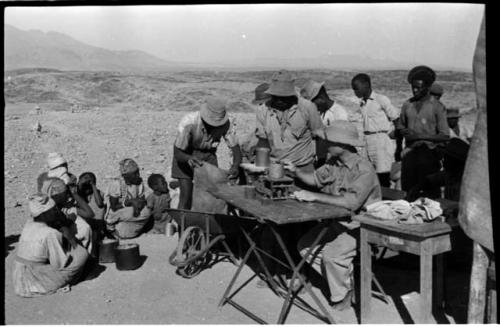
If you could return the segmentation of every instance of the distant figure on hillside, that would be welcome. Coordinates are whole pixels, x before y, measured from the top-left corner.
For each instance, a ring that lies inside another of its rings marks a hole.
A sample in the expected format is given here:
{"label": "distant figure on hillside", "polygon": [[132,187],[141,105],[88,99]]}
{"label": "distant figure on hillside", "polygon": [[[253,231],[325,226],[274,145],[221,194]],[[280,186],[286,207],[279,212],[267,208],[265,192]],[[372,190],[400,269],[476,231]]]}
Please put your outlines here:
{"label": "distant figure on hillside", "polygon": [[222,137],[226,142],[227,146],[231,149],[233,156],[233,162],[229,172],[229,179],[237,179],[239,172],[239,166],[241,162],[241,153],[240,148],[237,142],[235,122],[227,113],[227,101],[219,97],[212,96],[207,98],[205,103],[201,105],[200,110],[195,112],[189,113],[182,118],[179,124],[177,136],[174,145],[174,151],[172,167],[172,178],[178,179],[180,184],[180,196],[178,209],[191,209],[193,188],[193,169],[201,167],[205,161],[218,167],[218,163],[216,152]]}
{"label": "distant figure on hillside", "polygon": [[[341,120],[348,121],[348,114],[346,109],[340,104],[329,97],[323,82],[317,82],[312,80],[308,80],[301,90],[301,96],[315,104],[324,125],[326,127],[330,126],[333,121]],[[328,151],[325,142],[316,142],[316,155],[317,159],[314,167],[320,167],[325,163]]]}
{"label": "distant figure on hillside", "polygon": [[[397,128],[400,130],[405,139],[405,148],[402,155],[402,162],[401,181],[403,191],[408,192],[428,175],[439,172],[441,168],[441,156],[435,146],[449,139],[449,128],[447,124],[443,105],[436,99],[430,95],[430,88],[435,80],[436,76],[435,72],[430,68],[426,66],[417,66],[410,70],[407,78],[413,93],[413,97],[408,100],[403,104],[400,117]],[[425,196],[431,198],[438,198],[441,192],[439,187],[435,187],[427,190]]]}
{"label": "distant figure on hillside", "polygon": [[136,162],[132,159],[127,158],[120,161],[119,164],[120,177],[114,180],[108,187],[107,195],[109,202],[109,209],[105,217],[107,229],[110,232],[116,237],[122,239],[126,239],[138,237],[143,231],[150,218],[150,212],[146,205],[143,180],[140,175],[139,168]]}
{"label": "distant figure on hillside", "polygon": [[450,129],[450,138],[458,138],[469,144],[471,139],[473,135],[473,131],[470,127],[463,123],[460,119],[461,116],[458,108],[450,108],[446,110],[447,120],[448,125]]}
{"label": "distant figure on hillside", "polygon": [[357,97],[361,99],[360,106],[360,111],[363,118],[363,125],[368,158],[375,168],[381,186],[390,187],[390,173],[392,164],[394,161],[395,144],[389,137],[392,127],[392,122],[398,118],[400,114],[400,110],[393,106],[389,98],[381,94],[376,93],[372,90],[370,77],[366,74],[361,73],[354,76],[351,82],[352,89]]}

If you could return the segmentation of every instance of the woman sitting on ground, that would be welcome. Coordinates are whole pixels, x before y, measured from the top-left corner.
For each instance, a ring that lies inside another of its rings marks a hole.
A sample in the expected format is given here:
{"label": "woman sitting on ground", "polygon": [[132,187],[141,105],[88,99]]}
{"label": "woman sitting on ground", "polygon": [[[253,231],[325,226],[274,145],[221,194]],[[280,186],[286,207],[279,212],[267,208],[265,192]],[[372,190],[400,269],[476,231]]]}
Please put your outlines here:
{"label": "woman sitting on ground", "polygon": [[68,164],[61,154],[57,153],[49,153],[47,159],[47,163],[49,170],[48,172],[45,172],[39,175],[37,179],[37,191],[40,193],[45,183],[50,182],[50,178],[58,178],[62,180],[67,184],[71,183],[77,177],[72,174],[68,172]]}
{"label": "woman sitting on ground", "polygon": [[29,198],[29,207],[32,217],[25,225],[20,237],[13,269],[13,281],[15,293],[24,297],[32,297],[41,295],[50,294],[65,286],[75,283],[83,270],[88,257],[88,252],[80,245],[66,239],[61,232],[49,226],[65,218],[62,213],[55,205],[55,201],[44,194],[38,193]]}
{"label": "woman sitting on ground", "polygon": [[80,175],[78,180],[77,187],[77,191],[81,198],[87,203],[94,213],[94,219],[86,219],[87,223],[91,226],[92,230],[101,238],[105,232],[105,225],[104,218],[106,211],[106,205],[104,202],[104,192],[98,189],[96,185],[96,176],[91,172],[85,172]]}
{"label": "woman sitting on ground", "polygon": [[121,178],[115,180],[109,187],[107,194],[109,197],[109,205],[110,209],[105,218],[107,229],[115,236],[122,239],[134,238],[140,235],[143,231],[150,218],[151,212],[146,206],[146,202],[144,192],[144,184],[139,172],[139,168],[136,162],[131,159],[125,159],[119,162]]}
{"label": "woman sitting on ground", "polygon": [[[92,230],[90,225],[85,221],[94,218],[94,213],[90,207],[78,194],[76,188],[76,183],[70,183],[70,186],[66,185],[61,179],[55,178],[51,178],[47,184],[47,188],[43,187],[42,192],[46,194],[54,200],[57,206],[67,219],[65,226],[69,227],[71,232],[81,245],[88,250],[89,254],[93,252]],[[70,234],[65,229],[61,230],[66,237],[71,238]]]}

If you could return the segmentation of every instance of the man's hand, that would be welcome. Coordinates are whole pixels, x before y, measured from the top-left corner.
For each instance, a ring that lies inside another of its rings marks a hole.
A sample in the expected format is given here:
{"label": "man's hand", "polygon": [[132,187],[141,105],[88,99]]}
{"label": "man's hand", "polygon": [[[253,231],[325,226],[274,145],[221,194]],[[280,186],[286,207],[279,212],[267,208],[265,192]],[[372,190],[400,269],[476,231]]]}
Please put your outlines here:
{"label": "man's hand", "polygon": [[285,159],[280,162],[283,164],[284,168],[285,169],[293,173],[295,173],[297,168],[290,160]]}
{"label": "man's hand", "polygon": [[309,202],[315,201],[316,200],[316,196],[315,193],[306,190],[302,190],[300,191],[296,191],[291,195],[295,198],[300,201]]}
{"label": "man's hand", "polygon": [[235,179],[237,178],[239,174],[239,170],[237,166],[232,166],[229,171],[228,176],[229,179]]}
{"label": "man's hand", "polygon": [[140,216],[139,215],[141,211],[144,207],[146,205],[146,201],[142,199],[132,199],[131,198],[130,203],[134,210],[134,217]]}
{"label": "man's hand", "polygon": [[403,128],[405,129],[401,129],[401,135],[405,137],[406,139],[409,135],[410,137],[414,135],[415,133],[414,131],[408,128]]}
{"label": "man's hand", "polygon": [[203,166],[203,161],[198,159],[194,157],[192,157],[188,160],[188,164],[192,167],[190,168],[198,168],[202,166]]}

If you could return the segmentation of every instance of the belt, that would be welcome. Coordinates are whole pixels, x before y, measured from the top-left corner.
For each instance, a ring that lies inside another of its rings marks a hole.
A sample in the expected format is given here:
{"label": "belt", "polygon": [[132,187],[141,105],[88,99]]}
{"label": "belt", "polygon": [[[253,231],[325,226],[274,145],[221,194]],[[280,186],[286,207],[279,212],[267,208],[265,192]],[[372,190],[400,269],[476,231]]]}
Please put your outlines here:
{"label": "belt", "polygon": [[390,131],[378,131],[374,132],[366,131],[365,130],[364,135],[372,135],[382,133],[387,133]]}
{"label": "belt", "polygon": [[23,263],[29,265],[45,265],[48,263],[46,262],[42,262],[29,260],[18,256],[16,254],[15,260],[21,263]]}

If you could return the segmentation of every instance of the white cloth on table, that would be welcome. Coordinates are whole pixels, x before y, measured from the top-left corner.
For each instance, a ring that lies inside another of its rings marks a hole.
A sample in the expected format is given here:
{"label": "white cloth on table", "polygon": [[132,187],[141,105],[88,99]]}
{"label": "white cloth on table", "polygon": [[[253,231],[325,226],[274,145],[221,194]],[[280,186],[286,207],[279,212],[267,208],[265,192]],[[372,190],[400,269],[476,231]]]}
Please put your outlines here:
{"label": "white cloth on table", "polygon": [[366,206],[367,213],[377,218],[385,220],[396,220],[400,223],[407,224],[415,224],[433,221],[443,213],[443,211],[439,202],[426,198],[420,198],[415,201],[410,203],[405,200],[397,200],[393,201],[387,200],[376,202]]}

